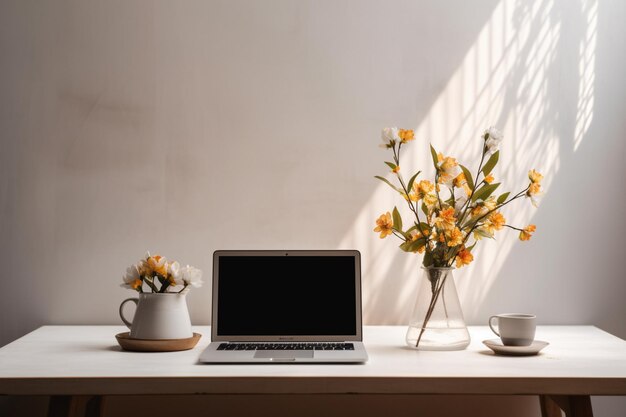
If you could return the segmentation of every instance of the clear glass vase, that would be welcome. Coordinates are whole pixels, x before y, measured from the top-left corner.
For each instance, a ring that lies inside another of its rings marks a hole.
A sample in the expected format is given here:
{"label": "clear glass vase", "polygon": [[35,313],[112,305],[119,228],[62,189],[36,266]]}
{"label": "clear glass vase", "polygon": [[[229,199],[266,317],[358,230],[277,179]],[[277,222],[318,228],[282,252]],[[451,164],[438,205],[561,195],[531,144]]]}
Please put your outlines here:
{"label": "clear glass vase", "polygon": [[453,276],[453,268],[433,267],[422,267],[416,303],[411,318],[406,337],[407,345],[415,349],[424,350],[463,350],[470,344],[470,336],[465,323]]}

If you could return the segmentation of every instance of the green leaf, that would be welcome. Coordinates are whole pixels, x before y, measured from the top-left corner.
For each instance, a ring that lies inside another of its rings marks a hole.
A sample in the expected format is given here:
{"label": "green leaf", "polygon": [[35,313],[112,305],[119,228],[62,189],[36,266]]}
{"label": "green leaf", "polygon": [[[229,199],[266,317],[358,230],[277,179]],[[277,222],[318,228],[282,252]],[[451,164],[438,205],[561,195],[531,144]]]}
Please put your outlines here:
{"label": "green leaf", "polygon": [[430,148],[431,154],[433,162],[435,169],[438,169],[438,160],[437,153],[431,143]]}
{"label": "green leaf", "polygon": [[481,171],[482,171],[485,177],[487,177],[491,172],[496,165],[499,159],[499,151],[496,151],[495,153],[491,155],[491,156],[487,162],[483,167]]}
{"label": "green leaf", "polygon": [[402,195],[404,195],[404,191],[403,191],[395,186],[388,180],[385,178],[380,176],[376,176],[374,177],[382,181],[388,185],[393,189]]}
{"label": "green leaf", "polygon": [[484,201],[485,200],[499,187],[500,183],[496,183],[494,184],[489,184],[485,185],[477,190],[472,197],[472,202],[474,202],[479,199],[483,200]]}
{"label": "green leaf", "polygon": [[476,245],[477,243],[477,241],[475,241],[472,245],[466,248],[467,251],[470,252],[471,252]]}
{"label": "green leaf", "polygon": [[393,164],[395,163],[385,161],[384,163],[390,168],[392,169],[390,170],[393,170],[397,168],[397,165]]}
{"label": "green leaf", "polygon": [[421,172],[422,171],[419,171],[411,177],[408,183],[407,190],[409,192],[411,192],[413,185],[414,182],[416,178]]}
{"label": "green leaf", "polygon": [[430,251],[426,251],[425,256],[424,254],[423,265],[426,267],[432,266],[434,262],[432,252]]}
{"label": "green leaf", "polygon": [[508,192],[504,193],[497,198],[497,204],[502,204],[508,197],[510,193],[511,192]]}
{"label": "green leaf", "polygon": [[475,233],[483,237],[492,239],[495,237],[486,231],[482,229],[478,228],[474,230],[474,234]]}
{"label": "green leaf", "polygon": [[460,164],[460,166],[463,172],[467,182],[468,186],[473,190],[474,188],[474,183],[473,178],[469,170],[464,166]]}
{"label": "green leaf", "polygon": [[420,238],[414,241],[409,241],[405,242],[400,245],[400,249],[401,249],[406,252],[414,252],[425,245],[426,240],[424,238]]}
{"label": "green leaf", "polygon": [[392,212],[393,228],[394,229],[402,233],[402,219],[398,210],[395,206]]}
{"label": "green leaf", "polygon": [[427,216],[428,216],[428,210],[427,206],[423,203],[422,202],[421,208],[422,212]]}

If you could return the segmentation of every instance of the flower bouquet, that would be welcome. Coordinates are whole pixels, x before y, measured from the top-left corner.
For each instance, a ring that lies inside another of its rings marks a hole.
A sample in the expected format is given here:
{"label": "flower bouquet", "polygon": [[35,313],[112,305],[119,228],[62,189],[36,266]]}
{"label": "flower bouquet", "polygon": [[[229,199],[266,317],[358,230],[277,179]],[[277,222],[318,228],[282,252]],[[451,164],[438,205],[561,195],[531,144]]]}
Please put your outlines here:
{"label": "flower bouquet", "polygon": [[[145,258],[127,268],[126,273],[123,277],[122,287],[133,289],[139,293],[138,298],[129,298],[123,301],[119,308],[120,318],[130,330],[129,337],[134,340],[144,340],[157,341],[155,345],[150,345],[150,350],[165,350],[171,347],[159,345],[158,340],[178,340],[183,342],[181,349],[176,345],[176,351],[193,347],[197,341],[192,331],[190,318],[186,302],[186,296],[189,287],[200,287],[202,283],[202,272],[198,269],[188,265],[182,268],[177,261],[168,262],[166,258],[158,255],[153,256],[147,253]],[[124,316],[123,307],[128,302],[133,302],[137,306],[133,319],[129,320]]]}
{"label": "flower bouquet", "polygon": [[183,267],[176,261],[168,262],[166,258],[159,255],[152,255],[148,252],[144,258],[137,263],[128,267],[124,276],[122,287],[135,290],[140,293],[148,292],[157,293],[176,292],[180,293],[186,290],[189,286],[196,287],[202,286],[202,271],[189,265]]}
{"label": "flower bouquet", "polygon": [[[454,158],[437,152],[431,144],[430,151],[435,172],[434,181],[419,178],[421,171],[413,174],[407,182],[401,173],[400,162],[402,147],[414,139],[414,131],[395,128],[385,128],[382,132],[382,147],[392,152],[392,161],[385,162],[394,175],[397,185],[382,176],[375,176],[402,196],[410,214],[410,221],[405,221],[396,207],[378,217],[374,230],[382,238],[393,235],[401,240],[400,249],[407,252],[424,254],[423,263],[428,280],[429,302],[422,317],[413,324],[418,330],[416,337],[406,337],[418,348],[434,312],[439,308],[439,299],[445,292],[450,270],[455,267],[459,268],[471,263],[474,258],[472,252],[478,242],[485,238],[493,239],[496,232],[508,228],[518,231],[520,240],[528,241],[537,228],[532,224],[522,228],[508,224],[500,209],[516,200],[526,197],[536,206],[538,197],[542,192],[541,187],[542,175],[533,169],[528,173],[529,183],[525,188],[515,194],[503,192],[496,196],[502,183],[496,182],[492,172],[499,159],[499,145],[503,138],[501,131],[491,127],[482,136],[483,143],[480,161],[474,174]],[[442,313],[446,322],[450,307],[443,298]],[[462,327],[466,328],[461,313]],[[469,334],[465,346],[469,343]]]}

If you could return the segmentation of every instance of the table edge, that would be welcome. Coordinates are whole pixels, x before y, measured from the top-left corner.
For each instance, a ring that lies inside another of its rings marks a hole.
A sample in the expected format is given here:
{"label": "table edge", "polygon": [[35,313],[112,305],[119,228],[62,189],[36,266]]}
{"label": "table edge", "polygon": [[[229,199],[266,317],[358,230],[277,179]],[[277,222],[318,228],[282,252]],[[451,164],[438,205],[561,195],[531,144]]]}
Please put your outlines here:
{"label": "table edge", "polygon": [[477,378],[457,377],[284,377],[232,377],[179,376],[175,377],[119,377],[77,378],[73,377],[55,378],[0,378],[0,394],[9,395],[131,395],[164,394],[456,394],[509,395],[626,395],[626,378],[580,378],[554,377],[544,378],[492,377]]}

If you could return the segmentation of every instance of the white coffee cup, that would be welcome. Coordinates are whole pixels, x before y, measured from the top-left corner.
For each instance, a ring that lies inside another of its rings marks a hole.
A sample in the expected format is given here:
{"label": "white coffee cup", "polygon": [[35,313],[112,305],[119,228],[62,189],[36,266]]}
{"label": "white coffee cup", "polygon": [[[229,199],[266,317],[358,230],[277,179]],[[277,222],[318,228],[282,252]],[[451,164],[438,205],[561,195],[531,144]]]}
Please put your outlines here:
{"label": "white coffee cup", "polygon": [[[536,316],[531,314],[525,314],[509,313],[507,314],[498,314],[489,318],[489,326],[494,333],[501,338],[503,345],[510,346],[528,346],[532,344],[534,340],[536,327]],[[497,326],[498,330],[494,329],[493,321],[497,321]]]}

